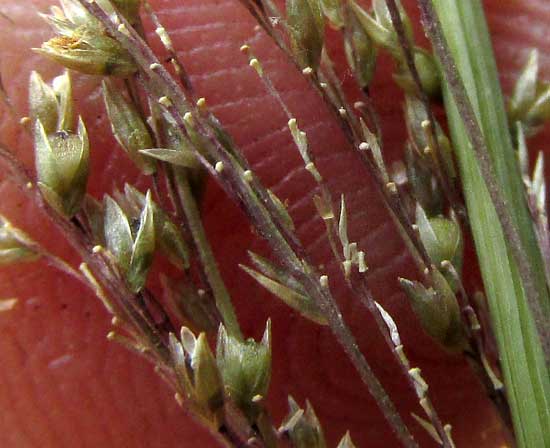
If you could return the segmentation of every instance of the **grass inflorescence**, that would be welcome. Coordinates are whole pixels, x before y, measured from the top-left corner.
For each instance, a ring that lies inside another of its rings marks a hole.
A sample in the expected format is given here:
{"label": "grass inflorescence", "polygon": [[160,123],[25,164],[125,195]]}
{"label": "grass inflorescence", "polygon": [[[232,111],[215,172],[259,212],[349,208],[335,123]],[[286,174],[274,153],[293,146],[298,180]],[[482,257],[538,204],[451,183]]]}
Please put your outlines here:
{"label": "grass inflorescence", "polygon": [[[45,212],[81,257],[78,268],[52,254],[5,218],[0,216],[0,264],[20,263],[41,258],[89,287],[112,315],[112,328],[107,337],[146,358],[173,389],[178,403],[226,446],[317,448],[326,447],[322,426],[309,402],[303,408],[289,396],[289,414],[277,424],[268,411],[268,391],[273,368],[271,323],[268,319],[261,341],[245,337],[201,218],[201,191],[206,178],[212,178],[245,213],[249,222],[270,247],[269,258],[250,252],[250,266],[240,266],[248,275],[304,318],[329,329],[350,360],[402,447],[419,446],[400,412],[399,397],[391,397],[380,382],[342,314],[330,287],[341,281],[350,297],[369,310],[386,347],[418,402],[419,413],[412,416],[440,447],[454,447],[451,426],[439,417],[421,369],[409,360],[396,323],[370,288],[365,251],[349,232],[346,196],[334,198],[329,179],[316,163],[316,151],[249,43],[240,48],[264,86],[286,114],[289,133],[306,170],[316,184],[314,203],[340,273],[334,278],[317,265],[300,240],[286,205],[261,182],[241,151],[192,84],[169,35],[147,0],[64,0],[44,16],[55,34],[36,51],[67,69],[49,84],[33,71],[29,91],[29,117],[22,121],[34,139],[36,176],[31,176],[9,150],[1,148],[0,155],[12,178]],[[398,0],[373,0],[368,8],[353,0],[286,0],[284,7],[270,0],[239,0],[320,97],[345,136],[347,149],[356,154],[369,174],[417,268],[416,280],[396,278],[414,310],[418,325],[446,351],[466,357],[482,381],[506,425],[512,424],[519,447],[546,446],[550,424],[548,369],[548,288],[550,253],[542,157],[530,175],[525,136],[536,133],[550,115],[550,87],[537,78],[537,53],[533,52],[505,109],[478,0],[419,0],[425,29],[434,46],[434,53],[416,44],[409,16]],[[101,201],[87,194],[91,129],[75,114],[71,79],[77,73],[102,77],[103,99],[113,136],[140,172],[150,180],[150,190],[140,191],[132,185],[108,193]],[[394,61],[393,79],[405,94],[404,121],[408,135],[400,171],[386,165],[379,119],[370,95],[378,54],[387,53]],[[344,90],[326,42],[326,26],[337,31],[360,96],[352,103]],[[482,294],[464,285],[463,274],[465,238],[474,237],[489,308]],[[177,281],[162,272],[163,300],[148,288],[151,265],[158,252],[180,273]],[[150,48],[140,14],[148,15],[169,57],[170,70]],[[451,137],[436,119],[432,106],[444,98]],[[341,438],[338,448],[355,447],[349,432]],[[466,35],[473,26],[482,45],[472,45]],[[14,307],[16,299],[2,300],[1,311]],[[492,93],[490,106],[478,94],[480,89]],[[496,340],[500,352],[492,353],[492,338]],[[478,69],[483,60],[491,70]]]}

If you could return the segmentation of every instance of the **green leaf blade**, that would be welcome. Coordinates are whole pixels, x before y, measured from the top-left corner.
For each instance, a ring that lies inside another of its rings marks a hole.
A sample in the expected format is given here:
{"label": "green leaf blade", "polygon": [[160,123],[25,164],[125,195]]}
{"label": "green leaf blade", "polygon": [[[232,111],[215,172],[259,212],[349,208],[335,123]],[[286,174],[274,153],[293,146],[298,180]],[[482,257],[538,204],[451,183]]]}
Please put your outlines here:
{"label": "green leaf blade", "polygon": [[[452,93],[445,82],[444,96],[452,137],[457,154],[470,220],[489,304],[490,313],[499,349],[506,387],[518,443],[520,447],[550,446],[550,380],[539,337],[515,261],[509,248],[477,161]],[[541,307],[548,312],[548,296],[543,276],[542,262],[524,197],[523,185],[509,133],[502,95],[483,11],[479,0],[434,0],[433,4],[443,28],[444,33],[486,141],[497,180],[519,230],[523,246],[533,264],[538,289],[542,298]]]}

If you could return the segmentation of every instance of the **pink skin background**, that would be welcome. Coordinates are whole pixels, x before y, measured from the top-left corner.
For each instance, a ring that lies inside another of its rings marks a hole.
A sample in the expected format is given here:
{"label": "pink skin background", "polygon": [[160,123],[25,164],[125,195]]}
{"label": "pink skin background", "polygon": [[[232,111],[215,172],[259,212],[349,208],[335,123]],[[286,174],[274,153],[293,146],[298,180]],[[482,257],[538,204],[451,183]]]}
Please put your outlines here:
{"label": "pink skin background", "polygon": [[[336,196],[345,192],[349,208],[351,235],[367,253],[369,279],[379,301],[396,319],[411,361],[422,368],[443,421],[452,423],[458,447],[501,447],[504,439],[494,412],[463,359],[443,353],[418,328],[408,304],[396,286],[396,276],[416,276],[409,259],[367,175],[347,149],[343,137],[314,93],[261,32],[236,0],[161,0],[151,1],[171,34],[195,85],[232,134],[263,181],[288,203],[300,236],[320,264],[331,258],[311,201],[314,185],[304,171],[286,128],[286,118],[273,99],[264,90],[238,49],[243,42],[250,43],[303,129],[307,131],[320,166]],[[0,315],[0,446],[9,448],[122,447],[215,447],[209,435],[178,409],[171,392],[145,362],[105,339],[111,319],[93,295],[74,281],[40,262],[0,270],[0,296],[21,298],[15,310]],[[211,181],[203,205],[204,217],[225,278],[233,296],[245,335],[260,337],[267,317],[273,318],[273,376],[268,405],[277,423],[286,413],[286,395],[293,394],[301,403],[308,397],[317,410],[331,446],[349,429],[357,445],[374,448],[398,446],[395,439],[351,366],[328,331],[304,320],[260,289],[236,267],[250,249],[267,253],[239,211]],[[12,19],[13,24],[0,17],[0,67],[3,80],[19,117],[26,113],[29,70],[38,68],[47,80],[59,72],[59,68],[29,51],[52,34],[37,16],[50,2],[34,0],[0,1],[0,11]],[[485,4],[504,87],[509,90],[531,47],[541,49],[542,76],[550,74],[549,34],[550,4],[545,0],[485,0]],[[98,198],[127,181],[147,185],[110,137],[96,78],[75,75],[74,82],[78,97],[77,106],[92,134],[92,172],[89,191]],[[412,411],[420,413],[414,397],[388,356],[369,316],[335,280],[333,289],[363,350],[423,446],[434,445],[409,416]],[[387,159],[395,160],[401,153],[405,136],[402,114],[402,95],[391,80],[389,60],[383,56],[371,91],[382,119]],[[50,248],[75,263],[79,261],[47,221],[1,174],[0,211]],[[3,107],[0,117],[0,139],[31,167],[32,153],[29,139]],[[334,58],[343,63],[335,32],[328,33]],[[533,141],[532,149],[546,149],[549,131]],[[414,0],[405,2],[410,15],[418,22]],[[341,72],[346,86],[351,85],[351,73]],[[329,263],[324,269],[336,278],[335,268]]]}

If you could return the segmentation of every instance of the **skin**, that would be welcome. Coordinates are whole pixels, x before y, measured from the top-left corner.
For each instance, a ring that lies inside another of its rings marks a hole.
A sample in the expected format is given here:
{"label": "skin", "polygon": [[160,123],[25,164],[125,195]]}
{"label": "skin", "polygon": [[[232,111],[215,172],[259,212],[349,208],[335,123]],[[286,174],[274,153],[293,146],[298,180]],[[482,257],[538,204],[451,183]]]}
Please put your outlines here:
{"label": "skin", "polygon": [[[265,184],[288,203],[303,242],[320,264],[331,258],[310,199],[314,186],[302,166],[285,126],[286,118],[272,98],[264,90],[238,49],[243,42],[250,42],[291,110],[307,133],[319,164],[335,194],[345,193],[350,213],[351,235],[367,253],[370,283],[377,298],[397,321],[411,362],[421,367],[443,422],[451,422],[457,447],[501,447],[506,439],[491,405],[464,360],[444,353],[422,333],[404,297],[399,293],[394,277],[416,275],[395,231],[366,174],[345,148],[343,137],[316,97],[265,36],[254,30],[254,23],[235,0],[152,1],[169,30],[196,86],[236,140]],[[14,310],[0,315],[0,447],[173,447],[216,446],[211,437],[176,405],[170,389],[154,374],[150,365],[105,339],[111,319],[93,295],[72,279],[41,262],[4,268],[0,272],[0,297],[18,297],[20,301]],[[236,267],[246,260],[246,249],[267,253],[265,244],[254,237],[242,214],[211,181],[203,205],[204,218],[226,282],[233,296],[244,334],[259,337],[269,316],[273,321],[274,365],[269,407],[277,423],[286,414],[286,395],[291,394],[302,403],[308,397],[317,410],[331,447],[349,429],[357,446],[396,446],[396,441],[358,377],[328,330],[307,322],[261,290]],[[60,69],[29,51],[51,35],[35,13],[46,10],[49,1],[24,0],[17,2],[0,1],[0,11],[11,18],[11,24],[3,19],[0,40],[0,69],[18,117],[26,113],[26,90],[29,71],[38,68],[47,80]],[[539,47],[543,74],[550,74],[550,57],[544,54],[550,10],[545,0],[512,1],[486,0],[486,8],[505,89],[509,89],[530,48]],[[129,181],[147,185],[112,140],[99,96],[97,79],[75,75],[75,90],[79,92],[77,105],[92,136],[92,173],[89,192],[97,197]],[[409,416],[411,411],[421,414],[414,397],[391,360],[365,311],[335,279],[332,288],[363,350],[423,447],[433,444]],[[43,216],[11,185],[2,171],[0,212],[58,254],[75,264],[79,261]],[[405,135],[401,114],[402,97],[388,75],[392,65],[383,56],[372,91],[382,119],[387,159],[392,162],[399,155]],[[30,140],[4,107],[0,116],[0,139],[29,165],[33,162]],[[544,132],[530,147],[541,149],[550,132]],[[328,264],[325,271],[337,278],[335,267]],[[404,2],[415,18],[414,2]],[[335,45],[335,59],[344,61]],[[351,74],[342,73],[347,87]]]}

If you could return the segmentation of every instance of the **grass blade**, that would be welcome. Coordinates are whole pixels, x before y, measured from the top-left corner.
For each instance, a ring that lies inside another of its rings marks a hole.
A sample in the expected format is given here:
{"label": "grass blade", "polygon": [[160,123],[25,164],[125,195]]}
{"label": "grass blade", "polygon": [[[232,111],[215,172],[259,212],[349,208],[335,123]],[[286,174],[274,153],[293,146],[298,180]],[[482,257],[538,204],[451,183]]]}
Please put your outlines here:
{"label": "grass blade", "polygon": [[[550,427],[550,383],[542,346],[535,324],[535,317],[544,320],[549,308],[548,293],[544,284],[542,261],[525,200],[521,178],[510,136],[499,82],[484,15],[479,0],[433,0],[433,6],[438,17],[446,40],[484,139],[495,178],[506,204],[511,204],[507,211],[519,233],[521,248],[528,257],[533,275],[533,286],[537,289],[539,313],[532,314],[528,301],[526,284],[521,281],[520,270],[504,232],[490,194],[457,102],[456,90],[446,81],[444,91],[445,102],[452,136],[457,154],[469,215],[489,304],[491,317],[498,344],[508,397],[512,413],[518,444],[523,447],[550,446],[550,433],[544,429]],[[431,7],[430,2],[421,0],[425,23],[434,38],[434,16],[430,17]],[[436,42],[436,50],[447,51],[440,43]]]}

